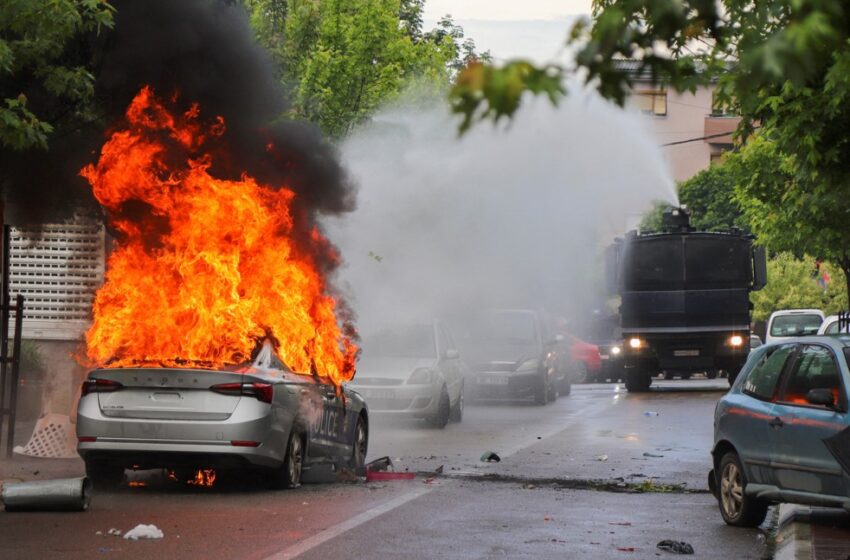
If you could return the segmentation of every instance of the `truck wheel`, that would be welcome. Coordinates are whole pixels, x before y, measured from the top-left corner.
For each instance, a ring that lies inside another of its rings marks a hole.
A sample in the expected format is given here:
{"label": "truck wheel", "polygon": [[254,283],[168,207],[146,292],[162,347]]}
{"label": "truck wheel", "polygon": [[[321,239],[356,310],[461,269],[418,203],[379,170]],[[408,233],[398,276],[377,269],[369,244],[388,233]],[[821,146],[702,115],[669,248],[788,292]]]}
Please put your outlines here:
{"label": "truck wheel", "polygon": [[626,371],[626,383],[625,381],[626,389],[630,392],[648,392],[651,384],[651,378],[649,374],[642,369],[637,368]]}

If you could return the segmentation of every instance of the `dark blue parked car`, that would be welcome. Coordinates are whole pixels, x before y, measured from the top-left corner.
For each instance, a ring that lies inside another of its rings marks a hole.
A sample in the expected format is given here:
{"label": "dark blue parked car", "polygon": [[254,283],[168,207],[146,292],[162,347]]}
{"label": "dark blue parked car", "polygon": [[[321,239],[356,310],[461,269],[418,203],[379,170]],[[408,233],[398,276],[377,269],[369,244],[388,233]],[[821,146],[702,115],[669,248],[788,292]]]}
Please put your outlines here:
{"label": "dark blue parked car", "polygon": [[719,402],[715,410],[714,467],[709,476],[709,484],[718,500],[723,518],[730,525],[755,526],[763,522],[769,503],[787,502],[850,509],[850,415],[848,411],[850,380],[850,335],[795,338],[760,347],[752,351],[733,387]]}

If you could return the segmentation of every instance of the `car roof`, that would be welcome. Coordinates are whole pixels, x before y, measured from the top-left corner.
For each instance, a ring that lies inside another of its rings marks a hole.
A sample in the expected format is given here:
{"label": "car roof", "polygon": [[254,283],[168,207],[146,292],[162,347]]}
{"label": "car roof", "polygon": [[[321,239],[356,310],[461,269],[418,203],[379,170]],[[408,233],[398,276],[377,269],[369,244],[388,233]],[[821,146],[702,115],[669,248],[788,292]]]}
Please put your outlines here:
{"label": "car roof", "polygon": [[786,309],[784,310],[778,310],[773,312],[770,317],[772,319],[773,317],[789,315],[804,314],[816,314],[822,317],[824,316],[823,311],[819,309]]}
{"label": "car roof", "polygon": [[816,335],[789,337],[778,340],[759,348],[767,348],[792,343],[819,343],[839,348],[850,347],[850,334],[844,333],[829,335]]}

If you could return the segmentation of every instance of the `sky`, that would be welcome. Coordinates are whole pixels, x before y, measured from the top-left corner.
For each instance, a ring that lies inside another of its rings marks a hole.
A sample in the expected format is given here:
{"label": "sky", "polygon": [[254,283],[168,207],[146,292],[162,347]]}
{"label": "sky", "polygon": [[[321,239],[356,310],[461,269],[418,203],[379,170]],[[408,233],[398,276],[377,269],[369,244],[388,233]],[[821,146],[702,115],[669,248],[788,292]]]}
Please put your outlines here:
{"label": "sky", "polygon": [[561,54],[568,30],[577,17],[590,14],[592,0],[427,0],[425,6],[425,29],[435,26],[438,20],[448,13],[464,29],[466,36],[473,38],[480,51],[489,50],[496,59],[527,58],[539,63],[554,61]]}

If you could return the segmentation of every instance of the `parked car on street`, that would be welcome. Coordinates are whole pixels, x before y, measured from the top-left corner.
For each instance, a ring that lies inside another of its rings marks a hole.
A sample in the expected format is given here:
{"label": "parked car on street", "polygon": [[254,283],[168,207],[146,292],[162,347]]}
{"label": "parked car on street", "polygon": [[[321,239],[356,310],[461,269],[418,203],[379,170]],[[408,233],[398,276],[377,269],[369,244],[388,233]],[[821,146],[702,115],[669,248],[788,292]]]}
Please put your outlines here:
{"label": "parked car on street", "polygon": [[569,348],[569,355],[572,366],[572,381],[576,383],[584,383],[597,381],[599,377],[602,365],[600,349],[597,345],[586,342],[572,335],[563,333],[565,341]]}
{"label": "parked car on street", "polygon": [[846,322],[848,317],[845,311],[844,314],[844,322],[842,322],[842,315],[830,315],[825,319],[819,328],[817,334],[821,335],[826,334],[826,335],[842,333],[848,333],[850,325]]}
{"label": "parked car on street", "polygon": [[462,321],[459,340],[461,351],[471,370],[467,387],[471,397],[480,400],[496,400],[530,398],[537,404],[542,405],[555,400],[558,395],[568,395],[571,390],[571,363],[569,347],[564,336],[556,333],[550,317],[541,311],[526,309],[496,309],[483,312],[470,319]]}
{"label": "parked car on street", "polygon": [[95,369],[84,381],[77,411],[78,452],[84,461],[87,474],[97,488],[121,483],[125,469],[196,469],[200,468],[250,470],[261,472],[273,488],[293,488],[300,484],[303,471],[322,463],[345,466],[355,470],[363,468],[368,445],[369,415],[364,401],[354,390],[338,388],[315,377],[290,372],[266,345],[250,366],[225,370],[158,368],[131,368]]}
{"label": "parked car on street", "polygon": [[795,337],[753,350],[732,388],[719,402],[715,411],[713,458],[714,468],[709,475],[709,485],[718,500],[722,517],[731,526],[757,526],[764,520],[769,503],[786,502],[850,509],[850,415],[848,411],[850,380],[850,335]]}
{"label": "parked car on street", "polygon": [[468,371],[445,324],[439,321],[429,323],[404,325],[381,331],[363,340],[361,360],[358,365],[358,374],[350,385],[358,391],[367,402],[373,414],[424,419],[434,427],[444,428],[450,420],[458,422],[462,420],[464,405],[464,378]]}
{"label": "parked car on street", "polygon": [[775,311],[771,314],[767,323],[765,343],[768,344],[792,337],[817,334],[819,328],[824,321],[824,315],[822,311],[817,309],[791,309]]}

